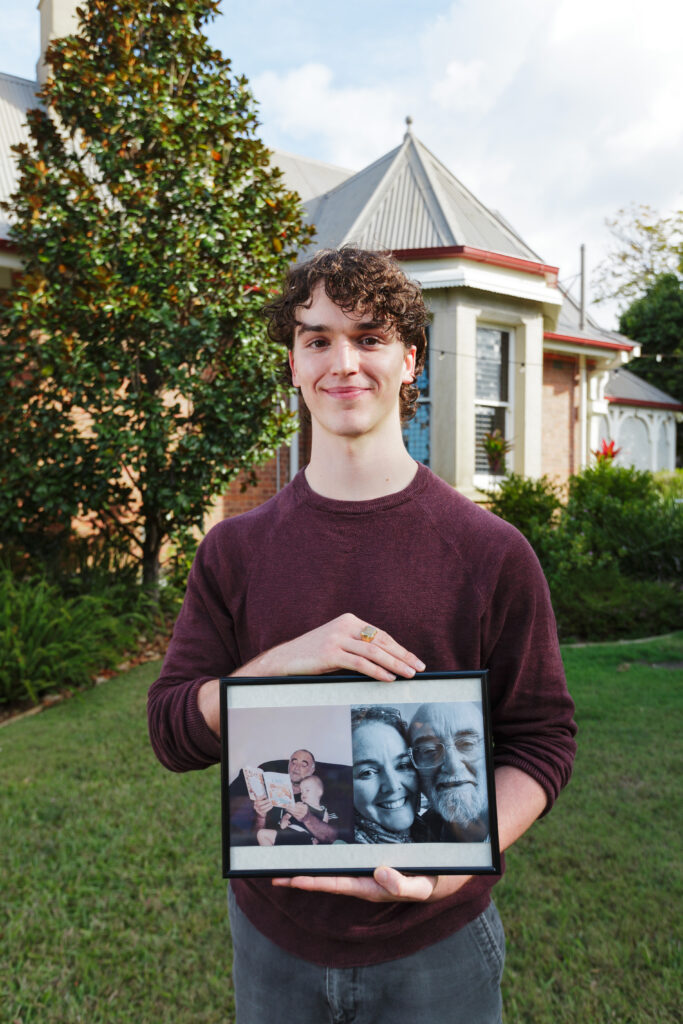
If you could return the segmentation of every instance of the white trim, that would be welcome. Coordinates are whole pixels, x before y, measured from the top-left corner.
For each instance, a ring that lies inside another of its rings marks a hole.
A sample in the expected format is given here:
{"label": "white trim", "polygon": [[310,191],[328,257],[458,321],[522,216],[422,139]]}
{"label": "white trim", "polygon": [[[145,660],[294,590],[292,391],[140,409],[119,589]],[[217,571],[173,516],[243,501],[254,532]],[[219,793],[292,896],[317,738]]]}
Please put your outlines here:
{"label": "white trim", "polygon": [[[587,436],[588,432],[588,394],[586,359],[585,354],[579,355],[579,468],[583,469],[587,466],[588,456]],[[573,424],[570,422],[570,428],[573,432]]]}
{"label": "white trim", "polygon": [[[496,331],[508,335],[507,383],[508,401],[478,399],[476,393],[476,368],[475,372],[475,392],[473,398],[473,412],[475,419],[475,470],[473,478],[474,487],[481,487],[484,480],[486,488],[503,480],[505,475],[477,472],[476,467],[476,417],[478,409],[492,409],[501,408],[505,410],[504,427],[504,438],[515,443],[511,433],[514,422],[515,376],[514,370],[515,366],[516,334],[514,328],[507,323],[503,324],[477,318],[475,333],[475,355],[476,353],[476,335],[479,329]],[[514,455],[514,449],[506,458],[506,462],[510,462],[510,454]]]}
{"label": "white trim", "polygon": [[466,287],[474,289],[543,303],[559,310],[563,301],[563,297],[556,287],[548,285],[543,278],[520,271],[482,264],[455,257],[451,259],[415,261],[402,261],[402,267],[409,276],[417,281],[424,290],[439,288]]}

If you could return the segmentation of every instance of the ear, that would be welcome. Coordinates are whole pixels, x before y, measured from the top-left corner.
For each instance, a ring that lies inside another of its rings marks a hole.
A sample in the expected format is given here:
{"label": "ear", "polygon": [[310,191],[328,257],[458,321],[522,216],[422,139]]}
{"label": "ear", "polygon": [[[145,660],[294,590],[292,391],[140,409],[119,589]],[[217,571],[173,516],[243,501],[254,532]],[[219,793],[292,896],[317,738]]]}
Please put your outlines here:
{"label": "ear", "polygon": [[413,345],[405,351],[404,364],[404,372],[402,380],[403,383],[414,383],[415,379],[416,346]]}
{"label": "ear", "polygon": [[292,382],[295,387],[298,387],[296,376],[296,372],[295,367],[293,350],[288,350],[288,357],[292,378]]}

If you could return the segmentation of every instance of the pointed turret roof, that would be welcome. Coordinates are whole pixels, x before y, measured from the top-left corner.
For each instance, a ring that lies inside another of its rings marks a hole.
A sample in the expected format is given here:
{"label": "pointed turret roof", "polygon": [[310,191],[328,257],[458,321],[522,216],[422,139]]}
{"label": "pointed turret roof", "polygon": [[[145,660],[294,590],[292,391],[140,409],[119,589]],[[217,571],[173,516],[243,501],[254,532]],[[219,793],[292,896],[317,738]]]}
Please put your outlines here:
{"label": "pointed turret roof", "polygon": [[435,249],[462,246],[534,261],[541,259],[499,215],[485,206],[408,130],[401,145],[333,189],[305,204],[308,218],[316,227],[315,248],[334,247],[347,243],[355,243],[362,247],[401,250]]}

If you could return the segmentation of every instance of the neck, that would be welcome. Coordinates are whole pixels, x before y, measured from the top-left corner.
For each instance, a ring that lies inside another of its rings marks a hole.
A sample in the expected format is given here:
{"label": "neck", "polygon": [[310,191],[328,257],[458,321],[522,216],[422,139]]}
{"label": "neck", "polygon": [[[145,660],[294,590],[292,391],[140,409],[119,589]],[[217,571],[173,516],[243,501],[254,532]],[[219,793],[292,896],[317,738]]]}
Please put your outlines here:
{"label": "neck", "polygon": [[316,432],[314,424],[311,458],[305,472],[308,485],[319,495],[336,500],[357,501],[370,500],[398,492],[408,486],[413,479],[417,470],[417,464],[407,451],[399,431],[397,442],[385,444],[381,438],[366,437],[352,438]]}

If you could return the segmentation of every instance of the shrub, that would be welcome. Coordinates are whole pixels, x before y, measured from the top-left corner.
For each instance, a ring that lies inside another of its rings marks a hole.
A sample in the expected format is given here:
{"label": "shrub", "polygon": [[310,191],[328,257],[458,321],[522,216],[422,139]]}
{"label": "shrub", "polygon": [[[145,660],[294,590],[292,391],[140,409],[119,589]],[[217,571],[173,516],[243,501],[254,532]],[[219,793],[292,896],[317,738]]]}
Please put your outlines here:
{"label": "shrub", "polygon": [[545,475],[537,480],[510,473],[495,491],[486,491],[490,510],[515,526],[531,541],[531,535],[538,534],[538,528],[550,525],[561,505],[558,490]]}
{"label": "shrub", "polygon": [[41,578],[16,579],[8,569],[0,569],[0,704],[29,699],[37,704],[42,694],[67,687],[88,684],[96,671],[113,666],[134,639],[134,627],[130,620],[114,615],[104,598],[88,594],[66,598],[56,586]]}
{"label": "shrub", "polygon": [[620,573],[615,565],[599,571],[593,569],[566,575],[559,586],[550,586],[560,641],[596,641],[661,634],[678,629],[683,618],[683,594],[674,584],[629,578]]}
{"label": "shrub", "polygon": [[487,492],[491,510],[519,528],[534,548],[550,586],[561,640],[601,640],[661,633],[677,628],[683,618],[683,594],[675,586],[683,565],[683,506],[663,497],[651,474],[602,463],[570,478],[567,506],[562,506],[557,489],[547,479],[529,480],[512,473],[495,492]]}
{"label": "shrub", "polygon": [[654,474],[654,482],[658,492],[663,499],[668,500],[676,500],[683,501],[683,469],[679,469],[672,471],[659,471]]}
{"label": "shrub", "polygon": [[615,466],[612,461],[603,461],[570,477],[568,509],[574,507],[583,508],[590,504],[599,504],[601,500],[617,502],[621,504],[636,502],[653,503],[657,497],[657,491],[652,473],[628,467]]}
{"label": "shrub", "polygon": [[581,533],[597,559],[614,559],[625,574],[652,579],[676,579],[683,566],[683,507],[661,498],[651,473],[604,463],[585,470],[571,478],[569,484],[569,498],[563,514],[563,521],[570,532]]}

